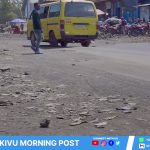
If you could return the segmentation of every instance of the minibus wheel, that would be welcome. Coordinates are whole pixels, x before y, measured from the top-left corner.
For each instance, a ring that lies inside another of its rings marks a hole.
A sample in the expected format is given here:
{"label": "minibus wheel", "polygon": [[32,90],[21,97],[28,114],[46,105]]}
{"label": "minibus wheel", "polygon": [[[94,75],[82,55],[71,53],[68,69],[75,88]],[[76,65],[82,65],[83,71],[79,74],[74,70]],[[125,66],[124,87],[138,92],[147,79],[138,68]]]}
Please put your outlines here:
{"label": "minibus wheel", "polygon": [[68,43],[64,41],[61,41],[60,43],[62,47],[67,47],[67,45]]}
{"label": "minibus wheel", "polygon": [[89,47],[89,46],[91,42],[90,40],[84,40],[86,41],[82,41],[81,44],[83,47]]}
{"label": "minibus wheel", "polygon": [[49,34],[49,42],[51,46],[56,47],[58,46],[58,42],[53,31],[50,31]]}

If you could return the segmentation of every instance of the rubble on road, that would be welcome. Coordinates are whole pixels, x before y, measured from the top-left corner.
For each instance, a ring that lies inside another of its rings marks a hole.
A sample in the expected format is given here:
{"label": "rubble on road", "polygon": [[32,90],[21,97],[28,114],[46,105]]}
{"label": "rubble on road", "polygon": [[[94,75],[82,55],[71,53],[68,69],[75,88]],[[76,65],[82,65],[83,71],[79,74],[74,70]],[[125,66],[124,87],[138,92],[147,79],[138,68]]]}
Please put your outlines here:
{"label": "rubble on road", "polygon": [[107,122],[102,122],[95,124],[95,127],[100,128],[105,128],[105,126],[109,123]]}
{"label": "rubble on road", "polygon": [[2,67],[1,69],[0,67],[0,71],[4,73],[5,72],[10,71],[10,67]]}
{"label": "rubble on road", "polygon": [[12,106],[14,104],[12,102],[8,101],[0,101],[0,106]]}
{"label": "rubble on road", "polygon": [[75,126],[85,123],[86,123],[88,122],[81,117],[78,118],[72,119],[72,124],[71,122],[70,126]]}

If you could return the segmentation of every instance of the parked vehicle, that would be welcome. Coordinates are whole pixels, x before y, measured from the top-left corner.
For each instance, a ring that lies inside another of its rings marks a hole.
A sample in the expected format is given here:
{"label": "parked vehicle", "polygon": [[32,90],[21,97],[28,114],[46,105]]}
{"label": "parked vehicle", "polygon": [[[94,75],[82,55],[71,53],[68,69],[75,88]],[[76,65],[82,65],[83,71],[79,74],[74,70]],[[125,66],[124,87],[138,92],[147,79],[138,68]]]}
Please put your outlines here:
{"label": "parked vehicle", "polygon": [[[98,17],[96,12],[96,8],[93,2],[84,0],[75,1],[73,0],[61,0],[63,1],[56,2],[52,2],[44,4],[41,5],[40,13],[42,26],[43,34],[43,40],[44,42],[48,42],[52,45],[60,43],[62,47],[68,46],[67,45],[67,43],[73,42],[77,43],[81,43],[82,46],[87,47],[90,45],[91,41],[92,40],[96,39],[98,34]],[[28,39],[34,39],[34,35],[32,19],[31,17],[28,22],[27,29],[27,35]]]}
{"label": "parked vehicle", "polygon": [[149,35],[150,33],[150,28],[149,23],[141,23],[143,24],[139,23],[141,24],[132,24],[128,29],[128,35],[131,36],[139,36],[142,35],[140,36]]}

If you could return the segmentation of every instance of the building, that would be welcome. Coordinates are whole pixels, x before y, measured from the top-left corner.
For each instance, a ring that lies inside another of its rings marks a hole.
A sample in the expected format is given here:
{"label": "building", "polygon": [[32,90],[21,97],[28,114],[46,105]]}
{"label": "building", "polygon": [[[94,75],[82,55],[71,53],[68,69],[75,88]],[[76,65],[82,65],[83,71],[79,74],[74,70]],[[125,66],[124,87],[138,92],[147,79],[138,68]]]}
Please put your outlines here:
{"label": "building", "polygon": [[122,13],[124,17],[128,22],[132,22],[137,18],[139,18],[139,8],[136,6],[139,4],[138,0],[122,0],[124,1],[122,7]]}
{"label": "building", "polygon": [[23,2],[22,11],[24,18],[29,18],[31,13],[33,9],[33,3],[37,2],[39,0],[24,0]]}
{"label": "building", "polygon": [[143,17],[146,21],[150,21],[150,0],[140,0],[139,2],[139,6],[138,4],[140,13],[140,18],[143,19]]}
{"label": "building", "polygon": [[124,18],[128,21],[133,20],[135,18],[139,17],[139,10],[137,6],[139,4],[138,1],[139,0],[93,0],[95,3],[97,8],[107,13],[108,13],[108,17],[112,17],[115,16],[119,18],[122,16],[124,16]]}

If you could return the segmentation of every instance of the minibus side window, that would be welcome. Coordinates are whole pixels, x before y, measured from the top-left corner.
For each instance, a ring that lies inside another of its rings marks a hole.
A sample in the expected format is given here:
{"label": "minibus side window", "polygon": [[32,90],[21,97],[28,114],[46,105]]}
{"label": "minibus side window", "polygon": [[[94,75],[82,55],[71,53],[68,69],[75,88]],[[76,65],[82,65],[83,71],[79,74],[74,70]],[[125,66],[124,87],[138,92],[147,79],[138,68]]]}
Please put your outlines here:
{"label": "minibus side window", "polygon": [[50,10],[49,17],[51,18],[52,17],[56,17],[60,16],[60,4],[54,4],[50,6]]}
{"label": "minibus side window", "polygon": [[48,16],[49,6],[46,6],[44,10],[44,15],[43,13],[44,18],[47,18]]}
{"label": "minibus side window", "polygon": [[49,6],[45,6],[47,7],[41,7],[40,10],[40,18],[42,19],[47,18],[48,14]]}

